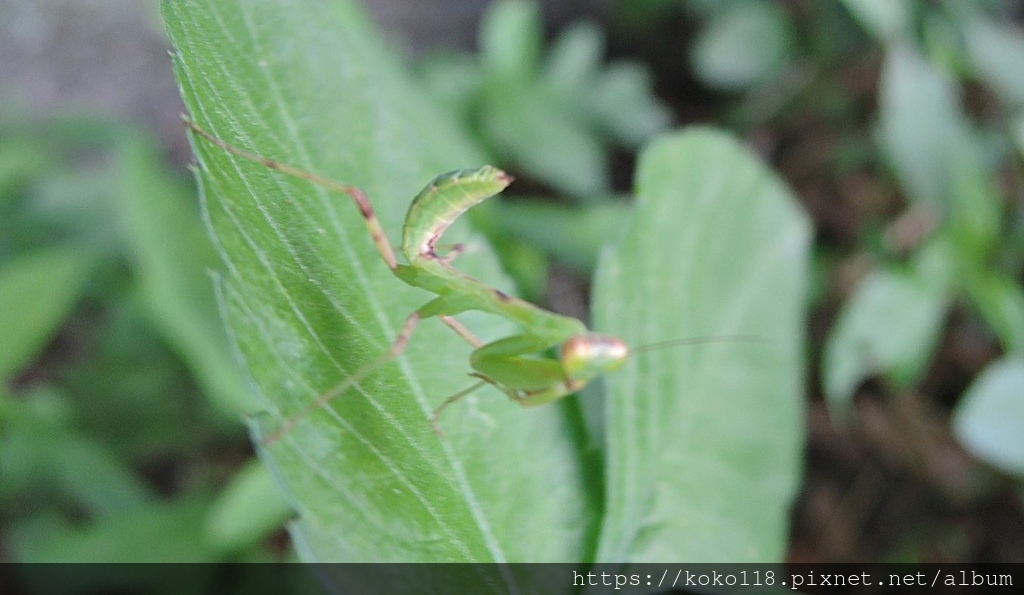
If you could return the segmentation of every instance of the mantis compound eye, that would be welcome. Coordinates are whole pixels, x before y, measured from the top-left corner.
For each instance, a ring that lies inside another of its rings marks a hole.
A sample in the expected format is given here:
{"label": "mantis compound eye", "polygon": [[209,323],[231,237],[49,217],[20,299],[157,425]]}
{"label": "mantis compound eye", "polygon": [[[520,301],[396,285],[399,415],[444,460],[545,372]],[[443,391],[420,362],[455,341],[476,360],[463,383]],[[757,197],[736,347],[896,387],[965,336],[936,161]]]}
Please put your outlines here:
{"label": "mantis compound eye", "polygon": [[560,357],[563,367],[571,378],[586,379],[607,372],[619,369],[629,356],[629,350],[625,343],[618,338],[610,335],[595,333],[585,333],[571,338],[563,344]]}

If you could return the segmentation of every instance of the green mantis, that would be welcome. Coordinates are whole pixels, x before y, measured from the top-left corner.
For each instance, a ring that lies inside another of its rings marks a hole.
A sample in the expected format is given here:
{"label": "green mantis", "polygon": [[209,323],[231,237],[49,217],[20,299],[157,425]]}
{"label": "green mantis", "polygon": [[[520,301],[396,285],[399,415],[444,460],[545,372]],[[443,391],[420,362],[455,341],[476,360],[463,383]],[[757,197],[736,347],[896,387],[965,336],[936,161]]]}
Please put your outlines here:
{"label": "green mantis", "polygon": [[[445,408],[485,384],[492,384],[518,405],[529,407],[546,404],[576,392],[599,375],[619,369],[631,353],[623,341],[613,336],[589,331],[581,321],[549,311],[505,293],[455,269],[451,263],[463,250],[458,244],[442,255],[438,253],[438,241],[452,223],[469,209],[506,188],[513,179],[494,166],[455,171],[438,176],[413,199],[404,222],[401,250],[408,263],[401,265],[365,193],[354,186],[340,183],[228,144],[186,119],[186,124],[195,134],[225,151],[288,175],[295,176],[349,196],[359,209],[374,245],[392,273],[404,283],[431,292],[437,296],[409,315],[388,351],[287,419],[264,442],[269,445],[288,432],[301,419],[354,386],[379,367],[402,354],[420,321],[435,316],[475,348],[470,355],[471,376],[478,379],[472,386],[446,399],[430,416],[431,427],[440,436],[439,417]],[[471,310],[487,312],[519,324],[522,332],[485,344],[452,316]]]}

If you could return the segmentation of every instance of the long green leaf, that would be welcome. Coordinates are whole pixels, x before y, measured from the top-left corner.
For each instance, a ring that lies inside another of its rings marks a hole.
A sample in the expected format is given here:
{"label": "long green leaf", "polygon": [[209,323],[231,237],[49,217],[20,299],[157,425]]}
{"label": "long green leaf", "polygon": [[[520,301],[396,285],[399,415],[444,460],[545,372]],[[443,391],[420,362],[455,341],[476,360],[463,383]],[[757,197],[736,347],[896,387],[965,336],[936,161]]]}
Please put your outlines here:
{"label": "long green leaf", "polygon": [[[430,429],[427,416],[448,396],[469,385],[468,346],[435,320],[423,321],[406,354],[306,418],[264,454],[297,506],[299,551],[309,559],[352,561],[478,561],[579,560],[588,524],[579,463],[556,407],[522,412],[489,386],[452,408],[441,421],[448,438],[441,441]],[[412,196],[437,173],[480,164],[480,153],[412,87],[362,14],[349,2],[289,2],[270,0],[226,4],[208,0],[172,0],[163,5],[175,52],[175,67],[187,108],[198,123],[226,141],[365,189],[391,238],[398,237],[402,215]],[[259,431],[270,431],[313,399],[385,353],[406,316],[430,297],[402,284],[388,273],[350,199],[231,156],[197,139],[201,183],[210,224],[226,264],[221,299],[229,324],[270,412],[261,419]],[[543,592],[552,588],[528,584],[505,568],[474,569],[475,592]],[[488,251],[471,238],[472,251],[457,264],[488,282],[505,286]],[[466,322],[486,338],[509,329],[483,317],[467,317]]]}
{"label": "long green leaf", "polygon": [[595,323],[599,329],[619,334],[632,346],[684,338],[746,336],[763,338],[764,342],[738,340],[679,346],[637,354],[622,371],[607,376],[607,507],[597,560],[605,562],[662,562],[779,561],[785,551],[788,507],[798,482],[802,425],[804,321],[809,227],[789,191],[760,163],[735,141],[712,131],[699,129],[660,138],[642,154],[637,179],[638,209],[623,243],[600,262],[596,292]]}

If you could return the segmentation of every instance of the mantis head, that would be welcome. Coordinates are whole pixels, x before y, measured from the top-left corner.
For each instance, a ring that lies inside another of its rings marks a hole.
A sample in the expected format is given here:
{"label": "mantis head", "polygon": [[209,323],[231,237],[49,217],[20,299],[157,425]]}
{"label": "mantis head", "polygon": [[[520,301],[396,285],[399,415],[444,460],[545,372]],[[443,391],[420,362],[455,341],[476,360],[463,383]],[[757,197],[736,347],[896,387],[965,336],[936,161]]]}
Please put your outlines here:
{"label": "mantis head", "polygon": [[629,355],[629,349],[623,341],[616,337],[610,335],[587,332],[572,337],[561,346],[560,360],[563,368],[569,378],[575,381],[584,383],[601,374],[619,369],[625,362]]}

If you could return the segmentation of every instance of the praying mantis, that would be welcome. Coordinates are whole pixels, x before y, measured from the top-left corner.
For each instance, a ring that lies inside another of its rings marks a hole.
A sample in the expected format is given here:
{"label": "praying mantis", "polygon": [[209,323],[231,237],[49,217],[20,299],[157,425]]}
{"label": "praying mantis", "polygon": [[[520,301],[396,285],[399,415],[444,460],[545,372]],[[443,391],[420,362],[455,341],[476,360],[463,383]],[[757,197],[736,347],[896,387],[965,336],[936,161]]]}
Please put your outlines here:
{"label": "praying mantis", "polygon": [[[473,347],[469,360],[476,383],[446,399],[430,416],[429,422],[436,435],[443,436],[438,422],[442,412],[456,401],[489,383],[523,408],[547,404],[577,392],[597,377],[623,367],[631,351],[619,337],[590,331],[581,320],[549,311],[496,289],[454,268],[451,263],[464,251],[458,243],[442,255],[438,253],[440,238],[456,219],[472,207],[501,192],[512,182],[512,177],[492,166],[452,171],[438,176],[412,200],[403,225],[401,251],[408,264],[400,264],[366,194],[360,189],[233,146],[184,117],[185,125],[201,138],[227,152],[279,172],[302,179],[350,197],[357,206],[374,245],[392,274],[404,283],[427,290],[437,296],[407,316],[389,350],[284,420],[280,426],[263,440],[267,447],[291,430],[304,417],[350,389],[381,366],[403,354],[417,326],[423,319],[437,318]],[[519,324],[521,333],[485,343],[452,316],[468,311],[483,311]],[[668,342],[674,344],[718,340],[742,340],[746,337],[712,337]]]}

